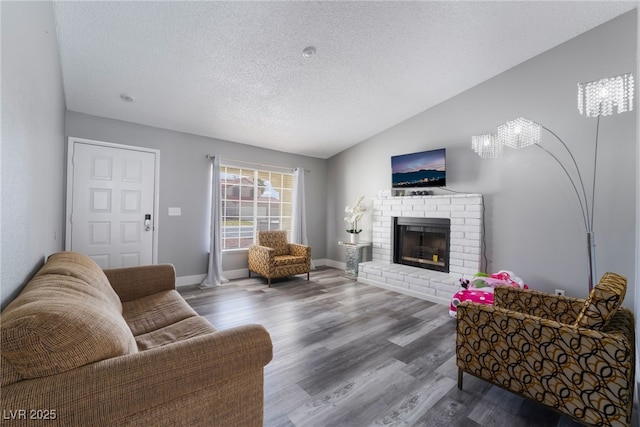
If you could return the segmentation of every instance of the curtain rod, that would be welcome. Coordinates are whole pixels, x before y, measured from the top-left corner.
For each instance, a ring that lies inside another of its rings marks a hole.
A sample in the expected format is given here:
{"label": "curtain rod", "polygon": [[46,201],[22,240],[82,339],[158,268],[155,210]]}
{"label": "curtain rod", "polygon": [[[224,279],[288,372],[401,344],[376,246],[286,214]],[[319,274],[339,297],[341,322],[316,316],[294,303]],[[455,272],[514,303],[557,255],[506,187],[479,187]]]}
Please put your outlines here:
{"label": "curtain rod", "polygon": [[[229,160],[232,162],[242,163],[255,166],[260,166],[272,168],[276,168],[288,170],[295,170],[296,168],[287,167],[272,165],[263,164],[245,161],[237,160]],[[210,160],[214,159],[215,155],[206,154],[205,157]],[[306,169],[304,169],[308,173],[312,171]]]}

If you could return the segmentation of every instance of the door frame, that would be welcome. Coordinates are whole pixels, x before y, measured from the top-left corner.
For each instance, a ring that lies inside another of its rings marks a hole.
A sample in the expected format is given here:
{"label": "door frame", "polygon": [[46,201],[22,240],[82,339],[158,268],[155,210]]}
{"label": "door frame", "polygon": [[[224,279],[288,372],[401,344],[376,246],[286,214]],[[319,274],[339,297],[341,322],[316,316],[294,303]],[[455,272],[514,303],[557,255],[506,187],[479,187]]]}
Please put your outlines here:
{"label": "door frame", "polygon": [[154,212],[154,216],[152,232],[152,263],[157,265],[158,261],[159,207],[159,181],[160,175],[159,171],[160,159],[160,150],[143,147],[126,145],[75,137],[68,137],[67,150],[66,181],[67,179],[66,196],[66,210],[65,214],[66,222],[65,245],[65,250],[69,250],[71,243],[71,220],[73,196],[73,182],[74,166],[73,162],[74,146],[77,143],[117,149],[121,149],[149,153],[154,155],[154,168],[155,172],[154,181],[154,201],[153,206]]}

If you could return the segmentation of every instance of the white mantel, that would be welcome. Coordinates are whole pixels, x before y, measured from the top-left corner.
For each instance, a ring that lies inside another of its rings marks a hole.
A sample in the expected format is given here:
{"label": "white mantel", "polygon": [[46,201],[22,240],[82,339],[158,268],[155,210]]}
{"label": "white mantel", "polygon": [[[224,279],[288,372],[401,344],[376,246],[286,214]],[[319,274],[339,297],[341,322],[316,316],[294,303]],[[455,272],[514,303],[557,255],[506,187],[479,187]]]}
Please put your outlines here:
{"label": "white mantel", "polygon": [[[482,194],[456,194],[449,195],[390,197],[373,199],[372,261],[361,264],[358,280],[365,283],[393,290],[428,300],[448,305],[452,295],[460,289],[459,279],[463,277],[469,278],[481,269],[483,204]],[[447,218],[451,220],[449,273],[445,273],[392,263],[392,242],[394,217],[443,218]]]}

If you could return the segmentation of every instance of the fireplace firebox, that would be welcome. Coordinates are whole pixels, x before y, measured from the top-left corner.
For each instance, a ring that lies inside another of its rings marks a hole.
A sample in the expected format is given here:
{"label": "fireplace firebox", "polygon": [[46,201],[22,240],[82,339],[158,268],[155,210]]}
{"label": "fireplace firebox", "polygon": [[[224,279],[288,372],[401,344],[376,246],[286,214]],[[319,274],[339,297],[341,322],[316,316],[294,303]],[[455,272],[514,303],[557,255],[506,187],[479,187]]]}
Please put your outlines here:
{"label": "fireplace firebox", "polygon": [[394,263],[417,267],[449,273],[450,224],[450,219],[438,218],[395,217],[394,222],[394,232],[393,259]]}

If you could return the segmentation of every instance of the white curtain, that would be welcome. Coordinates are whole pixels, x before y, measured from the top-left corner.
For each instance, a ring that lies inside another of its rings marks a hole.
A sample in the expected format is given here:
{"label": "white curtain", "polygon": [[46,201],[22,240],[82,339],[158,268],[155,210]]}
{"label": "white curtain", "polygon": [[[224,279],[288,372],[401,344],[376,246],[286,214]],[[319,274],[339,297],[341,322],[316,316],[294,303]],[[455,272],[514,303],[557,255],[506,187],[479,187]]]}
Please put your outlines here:
{"label": "white curtain", "polygon": [[[308,245],[306,221],[305,202],[305,186],[304,182],[305,168],[299,167],[294,170],[293,196],[292,205],[291,240],[290,242]],[[311,261],[311,269],[315,269],[314,261]]]}
{"label": "white curtain", "polygon": [[217,155],[213,160],[211,188],[211,232],[209,256],[208,268],[208,272],[206,277],[200,286],[201,288],[217,286],[228,281],[223,275],[222,266],[221,220],[221,195],[220,172],[220,161]]}

